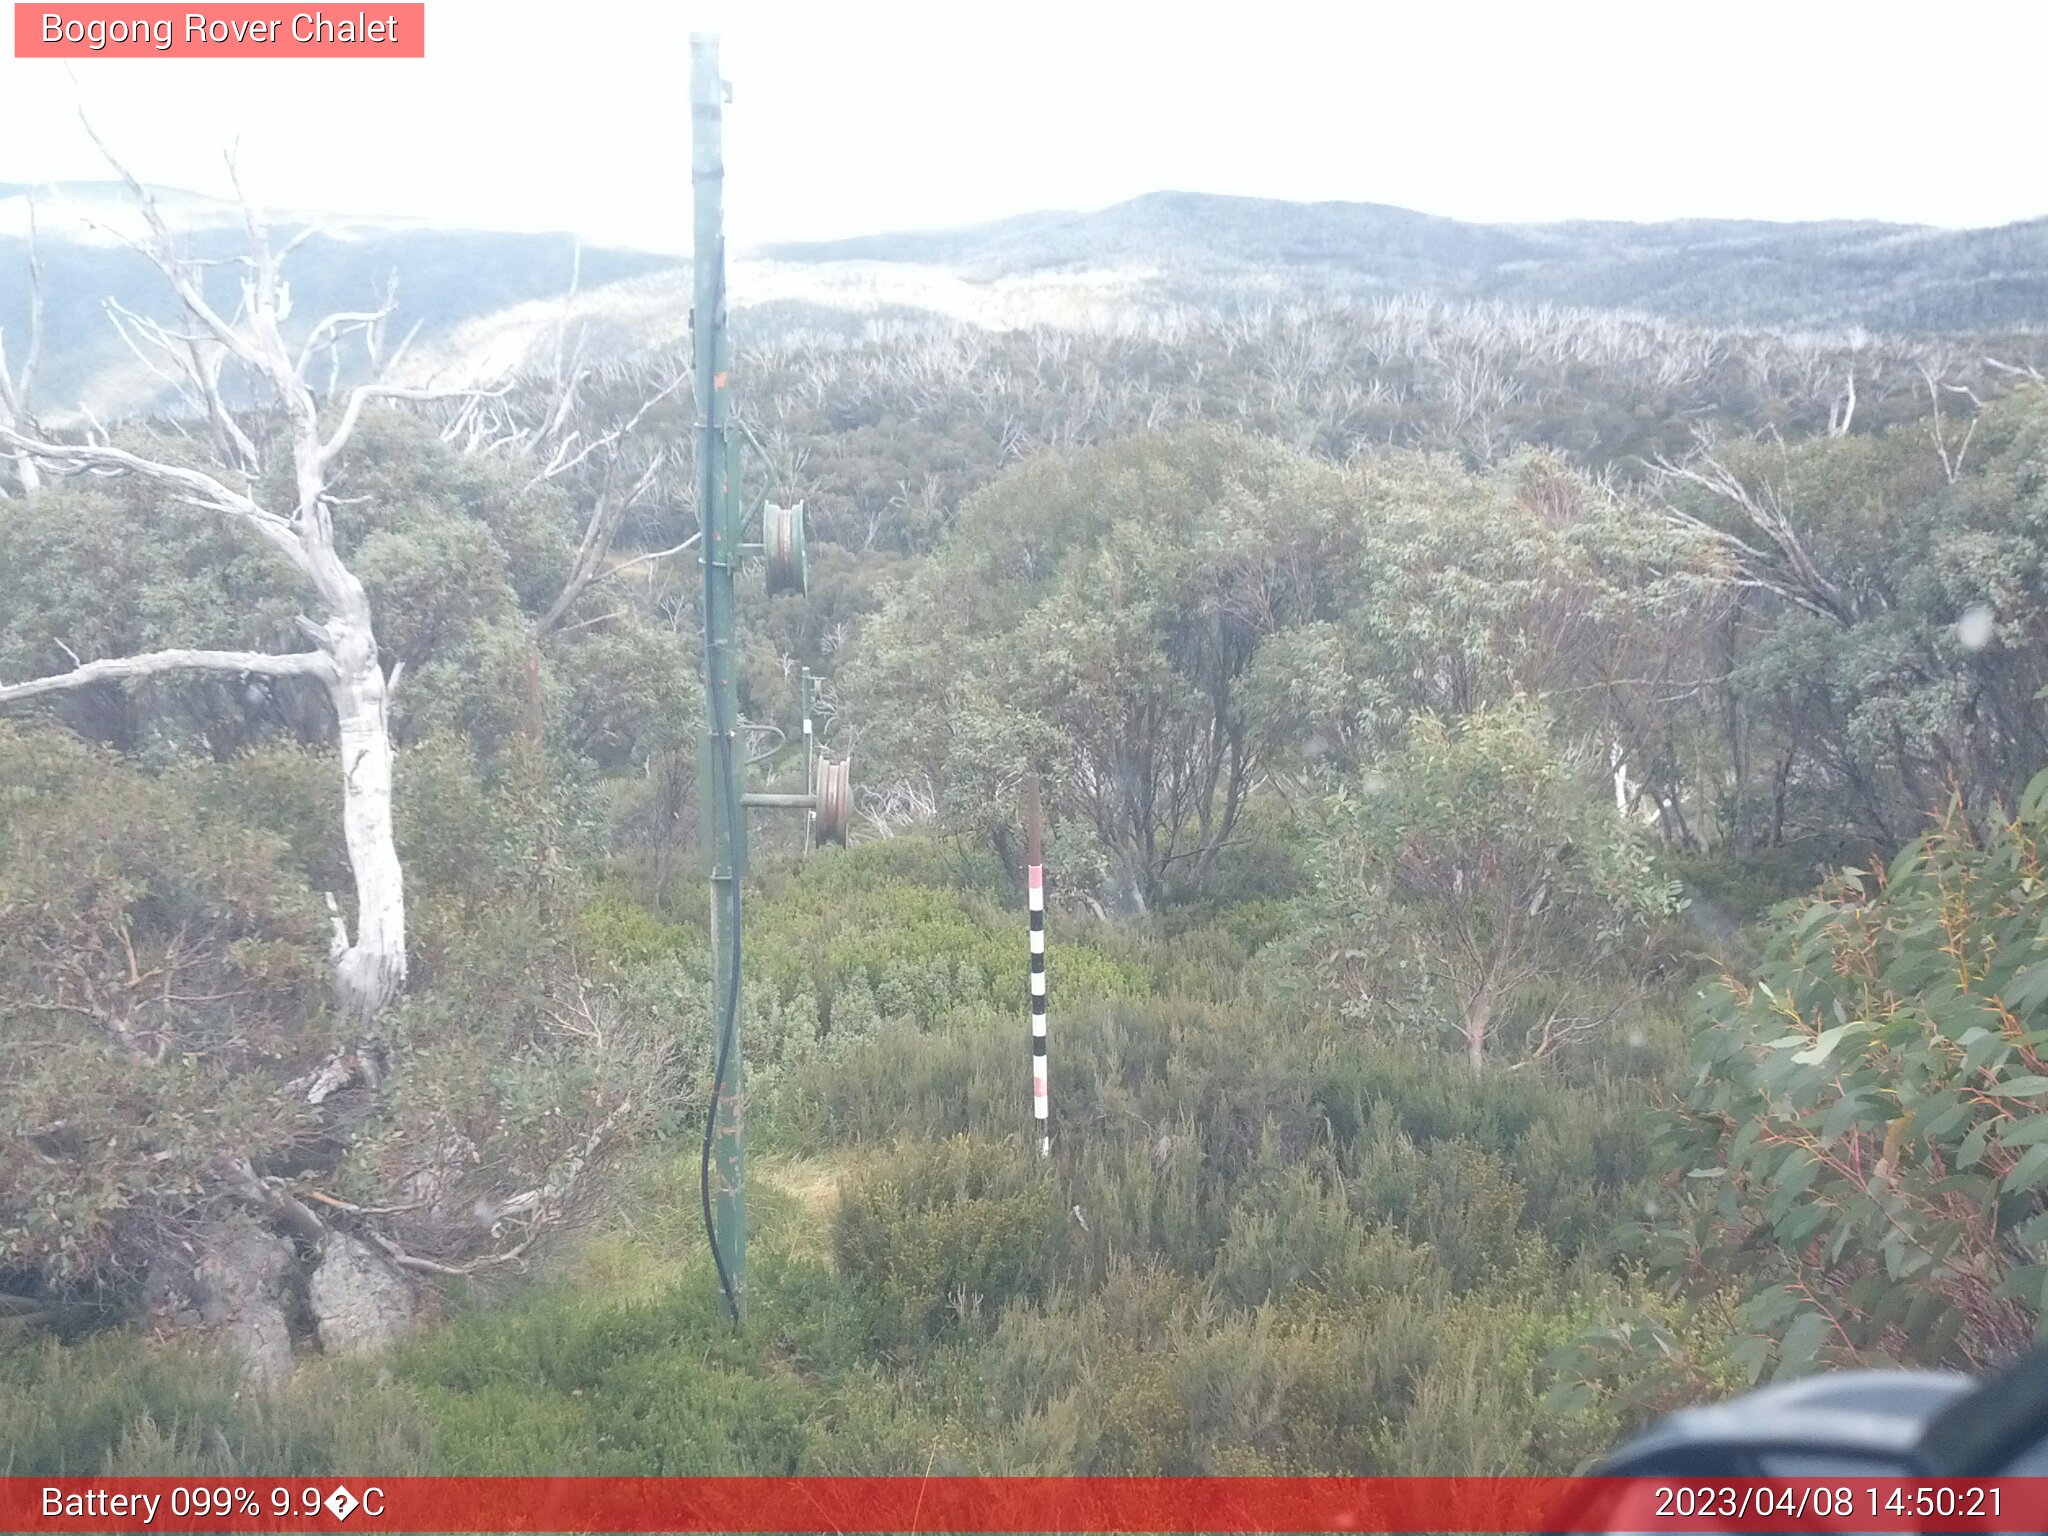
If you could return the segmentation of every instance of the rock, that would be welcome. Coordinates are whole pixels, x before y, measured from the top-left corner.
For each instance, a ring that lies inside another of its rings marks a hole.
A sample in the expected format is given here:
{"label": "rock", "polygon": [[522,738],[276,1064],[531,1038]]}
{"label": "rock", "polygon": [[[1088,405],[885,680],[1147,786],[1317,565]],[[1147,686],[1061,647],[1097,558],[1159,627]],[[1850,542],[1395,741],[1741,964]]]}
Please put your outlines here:
{"label": "rock", "polygon": [[410,1330],[418,1311],[412,1286],[369,1245],[346,1233],[334,1232],[328,1239],[309,1285],[309,1301],[321,1345],[326,1352],[342,1354],[363,1353],[384,1347]]}
{"label": "rock", "polygon": [[243,1219],[208,1222],[177,1250],[161,1254],[151,1265],[143,1290],[152,1314],[174,1326],[204,1329],[242,1359],[252,1379],[265,1386],[280,1386],[293,1371],[288,1299],[294,1272],[293,1249],[285,1239]]}

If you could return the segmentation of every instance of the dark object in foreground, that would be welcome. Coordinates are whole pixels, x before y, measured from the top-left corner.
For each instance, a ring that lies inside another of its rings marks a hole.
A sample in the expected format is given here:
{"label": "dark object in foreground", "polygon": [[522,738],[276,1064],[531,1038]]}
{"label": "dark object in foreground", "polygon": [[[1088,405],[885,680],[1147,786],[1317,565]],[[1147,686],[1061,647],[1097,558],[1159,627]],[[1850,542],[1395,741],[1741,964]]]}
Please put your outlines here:
{"label": "dark object in foreground", "polygon": [[1947,1477],[2048,1475],[2048,1351],[2042,1349],[1982,1384],[1962,1374],[1915,1371],[1851,1371],[1770,1386],[1723,1403],[1670,1414],[1593,1469],[1597,1475],[1626,1476],[1830,1477],[1840,1475]]}

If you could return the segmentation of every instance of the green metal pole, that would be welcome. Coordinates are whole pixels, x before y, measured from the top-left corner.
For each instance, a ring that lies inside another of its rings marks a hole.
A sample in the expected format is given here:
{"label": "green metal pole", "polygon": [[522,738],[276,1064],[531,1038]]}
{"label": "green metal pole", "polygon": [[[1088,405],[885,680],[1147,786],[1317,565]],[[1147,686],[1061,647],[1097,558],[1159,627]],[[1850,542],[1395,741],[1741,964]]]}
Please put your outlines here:
{"label": "green metal pole", "polygon": [[722,109],[724,94],[715,36],[692,37],[692,90],[695,289],[692,314],[700,524],[706,634],[707,719],[700,768],[703,841],[711,887],[714,960],[713,1005],[717,1058],[725,1067],[716,1091],[711,1130],[709,1189],[713,1234],[727,1308],[738,1321],[745,1317],[744,1101],[737,977],[739,935],[734,918],[746,857],[739,760],[734,574],[739,552],[738,499],[727,434],[730,357],[726,326],[725,255],[722,227]]}

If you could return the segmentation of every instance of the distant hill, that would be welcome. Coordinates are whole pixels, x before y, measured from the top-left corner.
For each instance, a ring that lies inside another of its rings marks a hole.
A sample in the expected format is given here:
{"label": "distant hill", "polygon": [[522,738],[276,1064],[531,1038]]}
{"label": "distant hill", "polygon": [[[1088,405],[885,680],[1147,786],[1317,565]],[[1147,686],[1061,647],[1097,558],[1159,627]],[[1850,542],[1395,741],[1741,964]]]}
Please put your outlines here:
{"label": "distant hill", "polygon": [[[169,316],[167,287],[152,265],[119,237],[140,234],[139,221],[124,189],[113,183],[74,183],[40,187],[0,183],[0,333],[18,360],[28,324],[28,206],[33,194],[44,277],[46,360],[36,395],[46,408],[61,409],[83,401],[99,411],[128,409],[150,389],[147,372],[123,344],[106,314],[108,300],[159,319]],[[406,220],[346,218],[329,221],[292,254],[287,266],[295,315],[302,323],[336,310],[372,307],[394,272],[400,281],[393,340],[417,323],[424,338],[442,334],[469,318],[566,292],[578,255],[574,236],[444,228]],[[197,194],[159,189],[155,195],[190,258],[220,262],[208,279],[209,296],[232,310],[247,240],[239,207]],[[676,266],[674,257],[586,246],[581,253],[581,283],[595,287]],[[317,220],[304,213],[270,216],[272,239],[281,244]]]}
{"label": "distant hill", "polygon": [[[1090,324],[1173,303],[1228,310],[1251,304],[1403,295],[1631,311],[1717,327],[1946,333],[2048,330],[2048,219],[1967,232],[1867,222],[1784,224],[1736,221],[1506,225],[1468,223],[1375,204],[1309,203],[1164,191],[1093,212],[1040,212],[966,228],[770,246],[735,258],[732,282],[740,332],[854,329],[874,320],[934,317],[989,328]],[[416,367],[476,375],[531,361],[550,345],[578,252],[573,236],[449,228],[417,220],[354,217],[329,220],[293,256],[289,270],[298,321],[373,301],[392,272],[400,278],[397,333],[420,326]],[[27,322],[27,214],[34,195],[45,273],[48,351],[37,399],[57,414],[82,403],[101,415],[148,407],[163,389],[123,344],[106,315],[106,301],[167,318],[167,295],[155,271],[112,232],[140,226],[119,185],[87,182],[45,187],[0,183],[0,330],[17,358]],[[621,355],[676,343],[687,333],[688,274],[673,256],[584,245],[576,313],[596,355]],[[190,192],[158,193],[191,256],[214,261],[210,291],[231,308],[244,236],[237,207]],[[280,241],[315,221],[301,212],[271,218]]]}
{"label": "distant hill", "polygon": [[1256,278],[1355,297],[1413,292],[1444,298],[1627,309],[1714,325],[1925,331],[1994,330],[2048,326],[2048,218],[1991,229],[1961,231],[1870,222],[1777,223],[1693,220],[1640,224],[1583,221],[1548,225],[1479,225],[1376,204],[1308,203],[1163,191],[1090,213],[1035,213],[968,228],[767,247],[761,255],[789,263],[892,262],[936,266],[982,281],[1079,268],[1147,266],[1163,287],[1202,300]]}

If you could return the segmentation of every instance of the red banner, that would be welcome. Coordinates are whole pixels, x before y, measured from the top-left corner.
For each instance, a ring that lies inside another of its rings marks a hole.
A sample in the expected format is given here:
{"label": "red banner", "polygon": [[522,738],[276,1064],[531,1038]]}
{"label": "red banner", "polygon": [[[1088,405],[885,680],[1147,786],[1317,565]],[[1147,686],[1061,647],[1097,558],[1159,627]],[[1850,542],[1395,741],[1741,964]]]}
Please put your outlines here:
{"label": "red banner", "polygon": [[425,54],[425,3],[383,3],[373,0],[370,8],[299,6],[264,3],[201,4],[197,5],[33,3],[18,0],[14,7],[14,51],[16,57],[111,58],[423,58]]}
{"label": "red banner", "polygon": [[587,1478],[109,1479],[0,1477],[0,1529],[16,1532],[898,1532],[1745,1532],[2048,1531],[2048,1479],[1924,1480],[1893,1479],[1239,1478]]}

